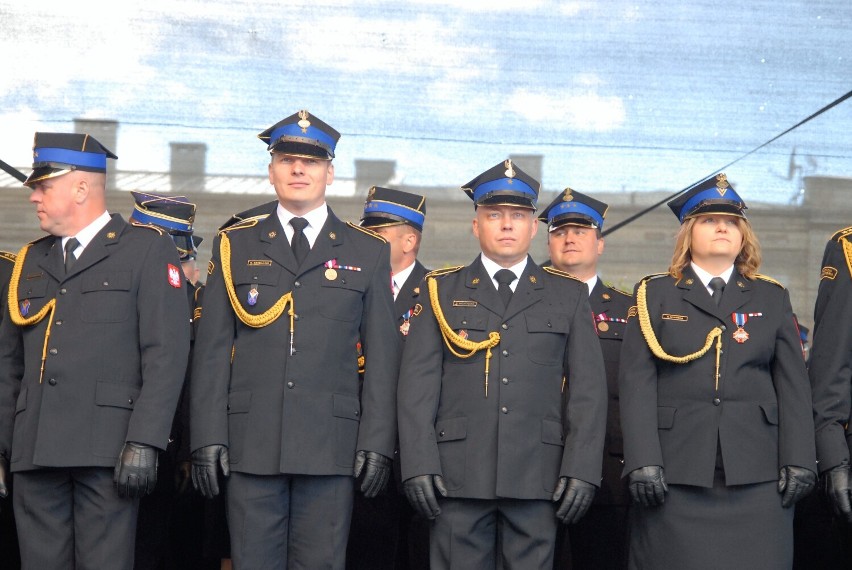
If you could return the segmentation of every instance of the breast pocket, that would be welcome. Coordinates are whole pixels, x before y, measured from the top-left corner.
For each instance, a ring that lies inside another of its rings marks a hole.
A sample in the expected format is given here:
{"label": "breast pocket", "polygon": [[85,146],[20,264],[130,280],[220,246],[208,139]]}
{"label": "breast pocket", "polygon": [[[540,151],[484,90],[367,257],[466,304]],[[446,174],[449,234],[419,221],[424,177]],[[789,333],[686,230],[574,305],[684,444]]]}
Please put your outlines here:
{"label": "breast pocket", "polygon": [[337,270],[335,279],[331,280],[324,276],[321,282],[321,289],[320,293],[323,297],[320,301],[320,314],[332,320],[351,322],[359,318],[363,310],[363,297],[367,288],[368,278],[361,272]]}
{"label": "breast pocket", "polygon": [[569,331],[569,316],[564,313],[527,313],[525,316],[528,335],[528,356],[531,361],[548,366],[558,365],[563,362],[565,348]]}
{"label": "breast pocket", "polygon": [[[41,278],[33,281],[22,281],[18,288],[19,303],[17,307],[24,318],[31,316],[38,312],[48,301],[47,296],[48,280]],[[3,305],[7,301],[3,298]]]}
{"label": "breast pocket", "polygon": [[286,294],[286,291],[281,291],[279,285],[281,274],[281,267],[274,265],[256,265],[241,268],[233,271],[232,276],[237,297],[244,309],[251,314],[258,314],[264,312],[277,302],[282,294]]}
{"label": "breast pocket", "polygon": [[130,292],[132,281],[132,271],[117,271],[108,273],[83,274],[81,281],[81,287],[80,316],[82,321],[94,323],[110,323],[125,321],[128,317],[131,305],[130,298]]}
{"label": "breast pocket", "polygon": [[[472,342],[480,342],[489,339],[488,318],[484,309],[474,309],[466,308],[453,310],[444,308],[445,317],[450,329],[462,338]],[[461,359],[453,355],[448,356],[447,364],[460,363],[466,364],[477,363],[485,358],[486,350],[481,350],[471,357]],[[469,352],[458,348],[454,348],[460,353],[465,355]]]}

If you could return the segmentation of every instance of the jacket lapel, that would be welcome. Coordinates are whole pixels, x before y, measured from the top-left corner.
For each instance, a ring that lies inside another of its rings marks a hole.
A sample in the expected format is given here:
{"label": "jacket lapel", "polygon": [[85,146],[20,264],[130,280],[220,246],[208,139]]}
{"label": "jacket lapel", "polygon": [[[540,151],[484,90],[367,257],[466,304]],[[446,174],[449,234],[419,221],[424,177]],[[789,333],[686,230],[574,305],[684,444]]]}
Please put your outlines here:
{"label": "jacket lapel", "polygon": [[530,256],[528,256],[526,265],[504,314],[504,320],[507,321],[530,306],[541,301],[544,294],[544,272],[539,266],[535,264]]}
{"label": "jacket lapel", "polygon": [[479,255],[474,262],[465,269],[465,286],[470,290],[470,298],[490,311],[502,317],[505,312],[505,308],[501,299],[492,281],[481,262]]}
{"label": "jacket lapel", "polygon": [[[325,223],[322,227],[316,240],[304,261],[298,269],[297,275],[303,274],[318,266],[322,265],[326,262],[336,257],[336,248],[340,247],[344,243],[345,224],[335,216],[330,208],[328,208],[328,216]],[[390,276],[388,276],[388,287],[390,287]],[[347,260],[339,260],[345,264]]]}
{"label": "jacket lapel", "polygon": [[721,306],[717,307],[711,296],[689,265],[684,272],[683,276],[677,283],[677,288],[682,291],[683,299],[702,311],[718,318],[724,321],[723,314]]}
{"label": "jacket lapel", "polygon": [[753,294],[752,283],[743,277],[736,271],[734,271],[723,292],[721,303],[719,308],[724,318],[730,321],[731,314],[735,312],[750,301]]}
{"label": "jacket lapel", "polygon": [[259,223],[258,230],[258,239],[265,244],[264,254],[269,258],[293,274],[297,273],[297,265],[296,260],[281,224],[277,214],[274,210],[272,213]]}
{"label": "jacket lapel", "polygon": [[[61,237],[56,237],[51,244],[46,246],[46,248],[37,262],[38,266],[57,281],[61,282],[65,277],[63,253],[61,245]],[[28,253],[28,255],[40,255],[37,253]]]}
{"label": "jacket lapel", "polygon": [[105,227],[101,229],[84,249],[80,257],[73,265],[70,271],[64,278],[67,279],[91,267],[110,255],[109,248],[118,242],[122,234],[128,227],[128,225],[119,214],[113,214],[111,219]]}
{"label": "jacket lapel", "polygon": [[419,261],[415,261],[415,265],[411,273],[398,293],[394,305],[394,311],[397,317],[399,318],[415,305],[420,293],[420,285],[422,280],[426,273],[425,267]]}

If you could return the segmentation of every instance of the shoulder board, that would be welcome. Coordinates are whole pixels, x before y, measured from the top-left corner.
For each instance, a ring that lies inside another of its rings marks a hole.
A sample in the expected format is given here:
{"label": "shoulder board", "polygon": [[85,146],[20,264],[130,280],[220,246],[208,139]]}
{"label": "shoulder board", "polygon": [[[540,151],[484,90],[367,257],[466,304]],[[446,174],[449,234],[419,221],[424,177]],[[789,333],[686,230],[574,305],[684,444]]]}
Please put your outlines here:
{"label": "shoulder board", "polygon": [[606,285],[607,287],[613,291],[625,296],[632,298],[632,293],[627,292],[617,288],[611,285]]}
{"label": "shoulder board", "polygon": [[56,239],[56,237],[50,234],[48,234],[30,242],[28,243],[31,245],[50,239]]}
{"label": "shoulder board", "polygon": [[4,259],[11,262],[14,262],[16,258],[16,255],[12,253],[3,251],[0,251],[0,259]]}
{"label": "shoulder board", "polygon": [[387,240],[383,236],[372,230],[355,224],[351,222],[346,222],[346,224],[352,228],[360,231],[375,238],[380,240],[384,243],[387,243]]}
{"label": "shoulder board", "polygon": [[845,238],[851,234],[852,234],[852,226],[851,226],[838,231],[830,237],[830,241],[838,241],[843,238]]}
{"label": "shoulder board", "polygon": [[278,204],[277,200],[273,200],[273,201],[262,204],[232,215],[226,222],[219,227],[219,231],[238,224],[244,221],[258,217],[262,219],[274,212]]}
{"label": "shoulder board", "polygon": [[157,232],[161,235],[164,235],[166,232],[161,228],[155,225],[151,224],[145,224],[132,220],[129,222],[131,226],[136,227],[149,229]]}
{"label": "shoulder board", "polygon": [[785,288],[781,283],[774,279],[765,275],[759,274],[755,274],[755,278],[771,283],[783,289]]}
{"label": "shoulder board", "polygon": [[544,271],[553,275],[560,276],[566,278],[572,279],[577,281],[582,282],[579,278],[569,273],[555,268],[551,266],[541,267]]}
{"label": "shoulder board", "polygon": [[668,276],[670,276],[671,275],[667,272],[664,272],[660,273],[656,273],[647,275],[641,279],[640,278],[640,282],[643,281],[648,281]]}
{"label": "shoulder board", "polygon": [[454,266],[443,268],[438,269],[428,272],[425,276],[425,278],[432,277],[438,277],[452,273],[456,272],[464,268],[463,264],[458,266]]}
{"label": "shoulder board", "polygon": [[268,217],[268,214],[264,215],[261,215],[246,219],[235,223],[229,226],[224,226],[220,228],[218,233],[220,234],[236,230],[244,229],[252,227],[256,225],[261,221]]}

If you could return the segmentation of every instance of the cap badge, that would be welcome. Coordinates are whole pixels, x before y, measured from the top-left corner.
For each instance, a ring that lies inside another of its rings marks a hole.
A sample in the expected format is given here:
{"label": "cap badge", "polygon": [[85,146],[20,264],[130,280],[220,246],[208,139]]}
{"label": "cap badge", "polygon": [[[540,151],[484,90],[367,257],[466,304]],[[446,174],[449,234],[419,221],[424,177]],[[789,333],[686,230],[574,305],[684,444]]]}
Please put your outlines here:
{"label": "cap badge", "polygon": [[373,200],[374,195],[376,190],[376,186],[372,186],[369,190],[368,192],[367,199],[368,202]]}
{"label": "cap badge", "polygon": [[572,189],[570,188],[565,188],[564,192],[563,201],[568,202],[572,201],[574,199],[572,193],[571,195]]}
{"label": "cap badge", "polygon": [[727,181],[726,174],[722,173],[717,176],[717,191],[719,192],[720,196],[724,196],[729,186]]}
{"label": "cap badge", "polygon": [[[512,179],[517,175],[513,167],[511,160],[507,159],[504,163],[506,169],[504,174],[507,178]],[[510,181],[511,184],[511,179]]]}
{"label": "cap badge", "polygon": [[300,110],[298,114],[300,119],[297,124],[301,128],[303,133],[306,133],[308,128],[312,125],[308,119],[309,115],[308,110]]}

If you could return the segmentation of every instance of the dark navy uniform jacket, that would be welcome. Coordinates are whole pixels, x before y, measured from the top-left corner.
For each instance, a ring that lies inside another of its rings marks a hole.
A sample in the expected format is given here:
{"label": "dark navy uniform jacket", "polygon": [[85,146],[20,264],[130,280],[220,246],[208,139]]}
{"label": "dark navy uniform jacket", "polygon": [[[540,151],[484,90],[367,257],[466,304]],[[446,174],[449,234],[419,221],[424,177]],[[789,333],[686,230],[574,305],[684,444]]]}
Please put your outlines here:
{"label": "dark navy uniform jacket", "polygon": [[[48,467],[114,466],[125,440],[165,449],[187,364],[189,344],[189,315],[180,264],[172,239],[151,229],[130,226],[117,214],[87,246],[67,276],[59,238],[48,236],[30,244],[27,254],[18,256],[20,271],[17,287],[18,307],[8,307],[25,318],[33,317],[55,299],[55,310],[33,325],[17,326],[6,312],[0,327],[0,452],[10,452],[13,472]],[[46,348],[44,339],[49,324],[50,334]],[[40,373],[45,347],[44,373]]]}
{"label": "dark navy uniform jacket", "polygon": [[[704,356],[682,365],[654,357],[643,335],[638,318],[629,318],[621,355],[619,390],[625,461],[624,474],[643,466],[662,465],[668,483],[712,487],[719,441],[727,486],[778,480],[779,467],[790,465],[816,470],[811,395],[797,328],[794,322],[788,292],[778,284],[761,278],[750,280],[733,271],[718,307],[690,267],[679,281],[667,274],[647,280],[647,306],[653,330],[665,352],[675,357],[694,353],[704,346],[708,333],[715,327],[723,327],[718,386],[715,380],[716,358],[715,342]],[[751,314],[743,328],[750,336],[743,344],[735,341],[732,313]]]}
{"label": "dark navy uniform jacket", "polygon": [[550,500],[559,476],[577,478],[599,486],[606,415],[606,385],[601,349],[592,322],[586,285],[576,280],[552,274],[534,264],[530,257],[507,309],[478,257],[472,265],[438,277],[440,305],[450,328],[475,342],[486,340],[491,332],[500,332],[500,343],[492,351],[487,399],[484,390],[486,350],[465,359],[451,353],[442,338],[428,291],[421,291],[421,308],[412,320],[400,374],[399,397],[400,444],[403,480],[423,474],[442,474],[451,497],[485,499],[506,498]]}
{"label": "dark navy uniform jacket", "polygon": [[852,429],[849,424],[852,413],[852,276],[850,272],[849,262],[852,258],[852,242],[849,238],[852,228],[847,228],[836,233],[827,244],[824,253],[820,282],[814,315],[814,332],[809,369],[813,392],[816,434],[817,455],[821,472],[849,461],[852,444]]}
{"label": "dark navy uniform jacket", "polygon": [[[329,210],[327,221],[301,267],[297,263],[275,211],[277,203],[270,203],[257,218],[248,219],[219,234],[214,242],[194,349],[191,398],[191,437],[193,450],[216,443],[228,446],[232,470],[255,474],[351,475],[356,451],[366,449],[392,458],[396,439],[395,395],[399,358],[399,342],[390,283],[389,245],[374,233],[342,222]],[[286,311],[275,321],[255,329],[238,318],[228,296],[223,269],[222,246],[225,234],[230,245],[230,267],[236,302],[250,315],[261,315],[291,291],[294,304],[294,354],[290,355],[290,318]],[[356,346],[360,339],[368,365],[360,395]]]}

